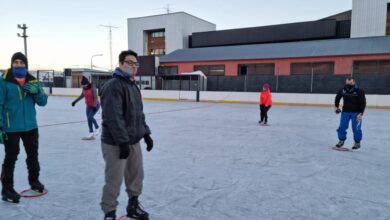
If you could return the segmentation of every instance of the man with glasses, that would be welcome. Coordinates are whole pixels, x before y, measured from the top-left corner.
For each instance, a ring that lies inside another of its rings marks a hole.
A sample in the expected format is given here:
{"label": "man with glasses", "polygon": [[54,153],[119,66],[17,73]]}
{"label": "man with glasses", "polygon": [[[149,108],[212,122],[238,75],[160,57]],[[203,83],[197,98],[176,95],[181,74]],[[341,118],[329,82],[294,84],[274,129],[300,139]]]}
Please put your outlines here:
{"label": "man with glasses", "polygon": [[145,116],[143,112],[143,105],[140,91],[135,82],[135,77],[139,64],[137,60],[138,56],[134,51],[129,50],[127,51],[122,51],[119,56],[119,67],[115,69],[112,79],[105,83],[100,92],[102,112],[102,129],[101,141],[103,157],[105,161],[105,182],[101,204],[106,220],[116,218],[116,210],[118,203],[117,199],[119,195],[121,185],[124,178],[125,181],[126,191],[129,197],[127,209],[127,217],[135,219],[149,219],[149,214],[141,208],[138,199],[142,192],[144,174],[142,153],[139,142],[143,138],[147,146],[147,152],[153,149],[153,141],[150,136],[151,132],[145,120]]}

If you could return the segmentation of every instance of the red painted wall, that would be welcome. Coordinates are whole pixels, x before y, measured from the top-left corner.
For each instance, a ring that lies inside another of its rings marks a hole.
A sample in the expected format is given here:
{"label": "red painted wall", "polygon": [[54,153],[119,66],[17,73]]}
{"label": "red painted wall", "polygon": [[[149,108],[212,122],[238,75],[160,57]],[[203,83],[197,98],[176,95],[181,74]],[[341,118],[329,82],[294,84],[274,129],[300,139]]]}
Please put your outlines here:
{"label": "red painted wall", "polygon": [[209,61],[187,62],[183,62],[173,63],[171,62],[161,63],[162,66],[178,66],[179,73],[190,72],[194,71],[194,65],[225,65],[225,76],[238,76],[238,64],[264,63],[275,63],[275,74],[284,75],[290,75],[290,64],[294,62],[326,62],[331,61],[335,62],[335,74],[351,74],[353,61],[360,60],[371,60],[390,59],[390,54],[384,54],[382,55],[363,55],[347,56],[325,57],[315,57],[299,58],[277,59],[270,59],[248,60]]}

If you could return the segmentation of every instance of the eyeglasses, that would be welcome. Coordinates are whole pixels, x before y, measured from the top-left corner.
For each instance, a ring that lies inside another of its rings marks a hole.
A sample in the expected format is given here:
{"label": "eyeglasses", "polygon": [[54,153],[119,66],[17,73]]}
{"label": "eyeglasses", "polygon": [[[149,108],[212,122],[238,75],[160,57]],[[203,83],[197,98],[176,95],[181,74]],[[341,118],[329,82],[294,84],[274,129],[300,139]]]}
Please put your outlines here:
{"label": "eyeglasses", "polygon": [[135,66],[135,67],[139,68],[140,64],[138,62],[128,61],[122,61],[125,63],[129,65],[130,66]]}

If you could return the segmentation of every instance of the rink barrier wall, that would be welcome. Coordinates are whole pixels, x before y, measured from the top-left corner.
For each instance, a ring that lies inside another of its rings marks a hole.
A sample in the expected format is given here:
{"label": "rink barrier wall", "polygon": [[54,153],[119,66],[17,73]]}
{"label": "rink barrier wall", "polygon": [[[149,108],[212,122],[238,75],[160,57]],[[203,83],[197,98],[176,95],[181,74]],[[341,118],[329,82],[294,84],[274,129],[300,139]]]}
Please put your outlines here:
{"label": "rink barrier wall", "polygon": [[[272,93],[273,101],[273,105],[298,106],[312,106],[333,107],[334,105],[335,94],[317,94],[295,93]],[[230,104],[236,103],[259,104],[259,93],[255,92],[222,92],[200,91],[200,102],[232,103]],[[182,91],[160,90],[142,90],[143,99],[147,100],[168,101],[196,101],[196,91]],[[371,108],[390,109],[390,95],[366,95],[367,101],[367,106]],[[59,96],[68,96],[75,97],[79,96],[81,92],[81,88],[52,88],[52,95]],[[48,88],[44,88],[48,94]]]}

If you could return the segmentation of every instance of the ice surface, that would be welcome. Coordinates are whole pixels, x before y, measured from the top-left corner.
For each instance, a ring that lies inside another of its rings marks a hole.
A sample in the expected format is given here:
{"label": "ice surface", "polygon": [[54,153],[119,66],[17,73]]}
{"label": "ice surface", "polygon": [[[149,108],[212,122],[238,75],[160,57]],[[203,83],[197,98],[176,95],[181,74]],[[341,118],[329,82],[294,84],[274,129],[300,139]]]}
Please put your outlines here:
{"label": "ice surface", "polygon": [[[340,116],[334,114],[333,108],[274,106],[270,109],[269,127],[258,126],[259,110],[258,105],[145,101],[145,110],[148,123],[152,130],[156,148],[147,153],[143,142],[145,171],[144,190],[140,200],[153,219],[181,220],[185,219],[251,219],[310,220],[317,219],[390,220],[390,111],[368,109],[364,117],[362,149],[357,152],[340,152],[330,149],[337,141],[336,130]],[[0,201],[0,219],[26,220],[31,219],[103,219],[103,214],[99,205],[102,191],[104,167],[99,140],[82,142],[82,137],[88,133],[85,115],[85,105],[80,101],[76,107],[71,107],[72,98],[50,97],[47,107],[37,108],[40,127],[40,144],[41,180],[50,191],[44,198],[22,199],[18,205]],[[22,149],[15,171],[15,189],[19,191],[28,188],[25,153]],[[123,187],[119,199],[118,215],[124,214],[127,200]],[[346,146],[351,147],[353,143],[350,129]],[[4,157],[4,151],[0,150],[1,163]]]}

